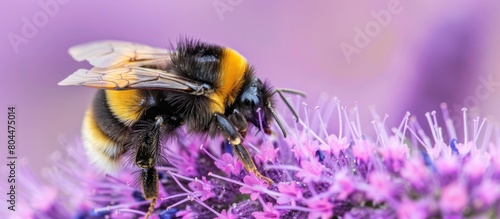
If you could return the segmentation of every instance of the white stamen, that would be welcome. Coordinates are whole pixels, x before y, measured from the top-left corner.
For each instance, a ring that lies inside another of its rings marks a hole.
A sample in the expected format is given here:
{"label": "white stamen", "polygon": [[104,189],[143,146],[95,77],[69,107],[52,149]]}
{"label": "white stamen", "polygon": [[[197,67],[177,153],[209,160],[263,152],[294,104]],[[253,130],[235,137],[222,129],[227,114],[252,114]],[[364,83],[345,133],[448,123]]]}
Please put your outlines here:
{"label": "white stamen", "polygon": [[[379,137],[380,135],[380,141],[383,147],[384,145],[385,147],[385,142],[388,138],[388,134],[385,128],[385,123],[387,119],[390,116],[387,114],[386,113],[382,121],[381,122],[380,117],[373,107],[371,107],[370,110],[375,122],[373,123],[375,126],[375,128],[378,132]],[[377,141],[378,143],[378,140]]]}
{"label": "white stamen", "polygon": [[373,120],[371,122],[375,130],[377,137],[377,141],[376,139],[375,145],[378,145],[379,141],[381,141],[381,137],[382,138],[380,133],[376,124],[376,122],[377,121]]}
{"label": "white stamen", "polygon": [[477,131],[479,127],[479,116],[474,119],[473,120],[473,136],[472,134],[473,140],[474,140],[477,134]]}
{"label": "white stamen", "polygon": [[484,125],[487,120],[488,119],[484,118],[483,119],[481,123],[475,136],[474,135],[474,140],[476,143],[476,145],[479,145],[478,142],[479,135]]}
{"label": "white stamen", "polygon": [[125,212],[132,213],[140,215],[146,215],[146,213],[138,210],[132,209],[117,209],[115,212],[115,214],[120,214],[121,212]]}
{"label": "white stamen", "polygon": [[386,146],[385,142],[387,138],[388,140],[388,135],[386,130],[385,129],[385,124],[389,116],[388,114],[385,114],[384,118],[381,124],[380,125],[379,130],[380,128],[381,137],[381,141],[383,146],[385,147]]}
{"label": "white stamen", "polygon": [[343,106],[342,109],[344,116],[345,117],[347,126],[353,140],[356,141],[360,139],[358,135],[357,137],[355,130],[354,132],[355,128],[354,126],[353,128],[353,122],[352,124],[349,120],[348,114],[347,116],[347,111],[345,106]]}
{"label": "white stamen", "polygon": [[493,132],[493,126],[490,121],[489,123],[488,121],[486,128],[485,134],[484,135],[482,144],[482,148],[481,148],[483,152],[486,150],[490,141],[491,135]]}
{"label": "white stamen", "polygon": [[416,131],[418,134],[422,139],[425,144],[423,145],[431,146],[429,145],[433,145],[430,140],[430,139],[423,130],[417,120],[416,117],[411,117],[410,120],[411,124],[413,125],[416,130]]}
{"label": "white stamen", "polygon": [[425,116],[427,119],[428,124],[430,128],[434,141],[434,142],[438,142],[436,131],[429,112],[427,112],[426,111]]}
{"label": "white stamen", "polygon": [[358,130],[357,130],[360,136],[361,136],[363,132],[362,131],[361,127],[360,118],[358,106],[357,100],[355,103],[355,107],[354,109],[356,116],[356,122]]}
{"label": "white stamen", "polygon": [[[319,141],[321,144],[328,145],[324,140],[319,137],[319,135],[318,135],[314,132],[311,130],[310,129],[308,133],[312,135],[315,139]],[[307,128],[307,126],[303,121],[299,121],[300,124],[305,128]]]}
{"label": "white stamen", "polygon": [[179,177],[180,176],[176,174],[172,174],[172,172],[167,171],[172,177],[177,184],[178,184],[181,189],[188,193],[194,194],[192,195],[194,196],[188,196],[187,199],[189,199],[191,201],[195,201],[199,204],[203,206],[215,214],[219,217],[222,217],[222,215],[209,206],[205,204],[205,203],[195,196],[196,194],[192,191],[189,190],[183,185],[178,181],[177,177]]}
{"label": "white stamen", "polygon": [[431,148],[423,141],[422,141],[412,128],[409,127],[408,129],[411,133],[417,140],[417,141],[427,149],[427,148]]}
{"label": "white stamen", "polygon": [[401,140],[401,144],[403,144],[405,137],[405,135],[409,118],[411,114],[409,113],[411,112],[407,111],[397,130],[397,133],[393,131],[395,133],[400,135]]}
{"label": "white stamen", "polygon": [[169,210],[176,206],[180,205],[188,201],[190,201],[191,198],[188,196],[186,198],[179,201],[167,207],[166,210]]}
{"label": "white stamen", "polygon": [[245,144],[251,148],[255,151],[257,152],[255,153],[260,153],[260,149],[255,146],[255,145],[250,142],[246,142]]}
{"label": "white stamen", "polygon": [[[326,126],[327,128],[329,123],[330,125],[330,120],[332,116],[334,111],[336,108],[336,104],[332,103],[330,103],[326,105],[327,107],[324,114],[322,115],[325,115],[324,122]],[[332,101],[336,101],[334,100],[332,99]]]}
{"label": "white stamen", "polygon": [[304,113],[306,121],[305,120],[306,128],[305,126],[307,137],[308,142],[309,146],[311,144],[311,140],[309,136],[309,135],[311,131],[308,115],[307,105],[304,101],[302,104],[303,104],[304,110],[305,113]]}
{"label": "white stamen", "polygon": [[341,139],[342,139],[342,128],[343,126],[341,113],[340,100],[335,97],[335,99],[337,107],[339,122],[338,120],[339,126],[339,131],[338,138]]}
{"label": "white stamen", "polygon": [[395,128],[391,128],[391,130],[395,135],[401,139],[401,144],[403,144],[404,140],[405,136],[404,138],[403,132],[402,134],[401,131]]}
{"label": "white stamen", "polygon": [[463,114],[463,118],[464,134],[464,144],[467,144],[468,142],[468,135],[467,118],[467,109],[465,108],[460,109],[462,110]]}
{"label": "white stamen", "polygon": [[355,135],[355,137],[356,135],[358,139],[362,139],[362,135],[359,131],[359,127],[358,129],[357,126],[354,121],[351,121],[350,124],[352,128],[352,130]]}
{"label": "white stamen", "polygon": [[149,200],[145,200],[145,201],[129,203],[117,205],[112,206],[108,206],[94,209],[94,212],[99,213],[99,212],[108,211],[124,208],[126,208],[134,206],[139,206],[144,204],[148,204],[150,202]]}
{"label": "white stamen", "polygon": [[450,139],[457,139],[457,136],[455,128],[453,124],[453,120],[450,118],[448,109],[446,103],[441,103],[441,109],[445,123]]}
{"label": "white stamen", "polygon": [[438,138],[440,141],[440,142],[444,143],[443,139],[442,128],[443,127],[438,127],[437,134],[438,134]]}
{"label": "white stamen", "polygon": [[181,193],[173,195],[171,195],[167,197],[162,198],[159,200],[164,201],[170,199],[181,197],[188,196],[194,194],[200,195],[202,193],[198,192],[194,192],[196,193]]}
{"label": "white stamen", "polygon": [[433,118],[433,121],[434,127],[436,131],[437,136],[436,136],[439,142],[444,142],[443,139],[442,134],[441,127],[438,126],[437,118],[436,115],[436,111],[432,111],[431,114]]}
{"label": "white stamen", "polygon": [[326,139],[327,136],[328,138],[328,133],[325,125],[322,119],[322,118],[319,106],[316,106],[315,108],[317,113],[321,128],[323,131]]}

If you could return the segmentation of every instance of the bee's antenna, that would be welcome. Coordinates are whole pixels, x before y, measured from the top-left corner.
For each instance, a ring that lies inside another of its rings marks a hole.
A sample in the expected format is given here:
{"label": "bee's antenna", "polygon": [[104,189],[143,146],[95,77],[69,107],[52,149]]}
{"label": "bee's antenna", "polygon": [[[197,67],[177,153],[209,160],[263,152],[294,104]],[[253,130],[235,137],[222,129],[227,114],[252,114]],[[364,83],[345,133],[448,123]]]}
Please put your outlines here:
{"label": "bee's antenna", "polygon": [[[279,95],[293,114],[295,118],[295,121],[298,122],[298,118],[299,118],[297,113],[291,105],[289,101],[287,100],[283,94],[283,92],[295,94],[299,95],[303,97],[306,97],[306,94],[303,92],[297,90],[289,89],[277,89],[271,94],[273,95],[276,93],[280,94]],[[273,116],[275,116],[274,113]]]}
{"label": "bee's antenna", "polygon": [[267,106],[271,113],[274,119],[275,119],[283,134],[284,138],[286,138],[287,134],[280,119],[279,119],[270,102],[268,102]]}
{"label": "bee's antenna", "polygon": [[303,97],[304,99],[307,96],[306,93],[298,90],[286,88],[278,88],[271,94],[273,94],[277,92],[281,92],[293,94],[299,95]]}

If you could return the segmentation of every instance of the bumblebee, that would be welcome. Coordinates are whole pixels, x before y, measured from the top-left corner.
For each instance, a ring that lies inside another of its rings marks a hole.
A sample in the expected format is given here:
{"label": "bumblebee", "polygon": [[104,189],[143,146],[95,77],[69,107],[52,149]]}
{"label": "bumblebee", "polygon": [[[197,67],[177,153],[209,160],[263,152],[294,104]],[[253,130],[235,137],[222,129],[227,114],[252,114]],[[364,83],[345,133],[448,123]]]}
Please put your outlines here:
{"label": "bumblebee", "polygon": [[93,164],[105,172],[111,173],[119,169],[126,154],[131,153],[135,163],[140,169],[141,186],[144,198],[151,201],[146,218],[153,212],[158,194],[158,174],[155,168],[161,158],[160,138],[166,136],[174,136],[180,126],[185,125],[188,132],[215,136],[221,134],[232,146],[247,171],[254,174],[272,184],[272,180],[259,173],[248,151],[242,143],[247,131],[249,123],[267,134],[271,133],[270,124],[274,118],[286,138],[286,132],[274,110],[274,94],[279,93],[297,119],[297,115],[283,95],[284,91],[303,95],[297,91],[282,89],[272,89],[270,85],[256,77],[254,69],[241,54],[230,48],[189,39],[179,40],[176,48],[171,50],[151,47],[146,45],[120,41],[98,41],[75,46],[69,49],[70,55],[77,61],[87,60],[94,68],[78,70],[59,83],[59,85],[75,85],[91,87],[99,89],[85,115],[82,126],[82,137],[87,155]]}

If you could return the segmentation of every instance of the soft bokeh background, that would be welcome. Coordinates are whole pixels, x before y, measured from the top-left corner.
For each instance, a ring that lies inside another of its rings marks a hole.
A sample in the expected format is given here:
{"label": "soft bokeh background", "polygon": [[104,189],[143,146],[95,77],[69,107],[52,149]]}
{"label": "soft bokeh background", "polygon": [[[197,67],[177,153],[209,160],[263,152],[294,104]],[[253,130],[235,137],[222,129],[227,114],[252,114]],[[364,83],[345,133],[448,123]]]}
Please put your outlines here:
{"label": "soft bokeh background", "polygon": [[[475,108],[483,115],[499,116],[500,98],[500,43],[500,1],[471,1],[327,1],[311,2],[227,0],[193,1],[95,1],[71,0],[5,1],[0,4],[0,62],[2,67],[0,83],[1,95],[0,138],[5,146],[7,105],[14,105],[17,109],[17,155],[26,157],[37,173],[49,165],[48,156],[54,151],[61,150],[64,139],[72,140],[78,137],[82,116],[94,93],[92,89],[81,87],[58,87],[57,83],[78,68],[87,67],[88,63],[77,63],[66,53],[69,47],[79,43],[102,39],[118,39],[165,47],[182,36],[191,36],[236,49],[255,65],[259,76],[268,80],[278,87],[296,88],[307,92],[309,105],[314,106],[322,93],[340,98],[345,106],[352,107],[356,101],[360,107],[362,120],[371,121],[369,106],[375,106],[378,112],[390,114],[389,125],[399,123],[405,112],[410,111],[421,118],[426,111],[438,109],[441,102],[448,102],[453,115],[459,115],[461,107]],[[355,53],[346,56],[340,48],[348,44]],[[15,35],[26,40],[15,46],[10,39]],[[391,18],[380,21],[375,14],[388,14]],[[7,150],[6,146],[0,148],[0,154],[5,155]],[[358,28],[365,34],[370,33],[363,41]],[[33,24],[36,30],[28,28]]]}

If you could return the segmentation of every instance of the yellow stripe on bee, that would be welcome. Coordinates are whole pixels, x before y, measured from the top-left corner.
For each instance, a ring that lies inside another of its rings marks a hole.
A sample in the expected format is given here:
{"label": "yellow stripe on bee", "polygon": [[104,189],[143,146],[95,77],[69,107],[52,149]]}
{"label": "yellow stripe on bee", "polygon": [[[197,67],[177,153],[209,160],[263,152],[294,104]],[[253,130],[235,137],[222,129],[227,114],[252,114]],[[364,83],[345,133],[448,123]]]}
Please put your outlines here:
{"label": "yellow stripe on bee", "polygon": [[119,157],[123,152],[122,148],[118,145],[112,140],[104,133],[102,131],[95,120],[95,118],[91,108],[89,108],[86,113],[83,121],[82,128],[82,134],[83,144],[88,157],[90,161],[102,171],[106,173],[114,173],[119,170],[121,165]]}
{"label": "yellow stripe on bee", "polygon": [[140,90],[105,90],[108,105],[112,114],[124,124],[127,126],[130,126],[139,120],[143,113],[145,109],[141,104],[143,97]]}
{"label": "yellow stripe on bee", "polygon": [[235,100],[244,82],[245,73],[248,67],[248,63],[244,57],[234,50],[229,48],[225,48],[224,47],[219,70],[219,80],[216,86],[215,92],[209,96],[212,101],[210,108],[212,112],[217,113],[224,113],[226,106],[232,104]]}

